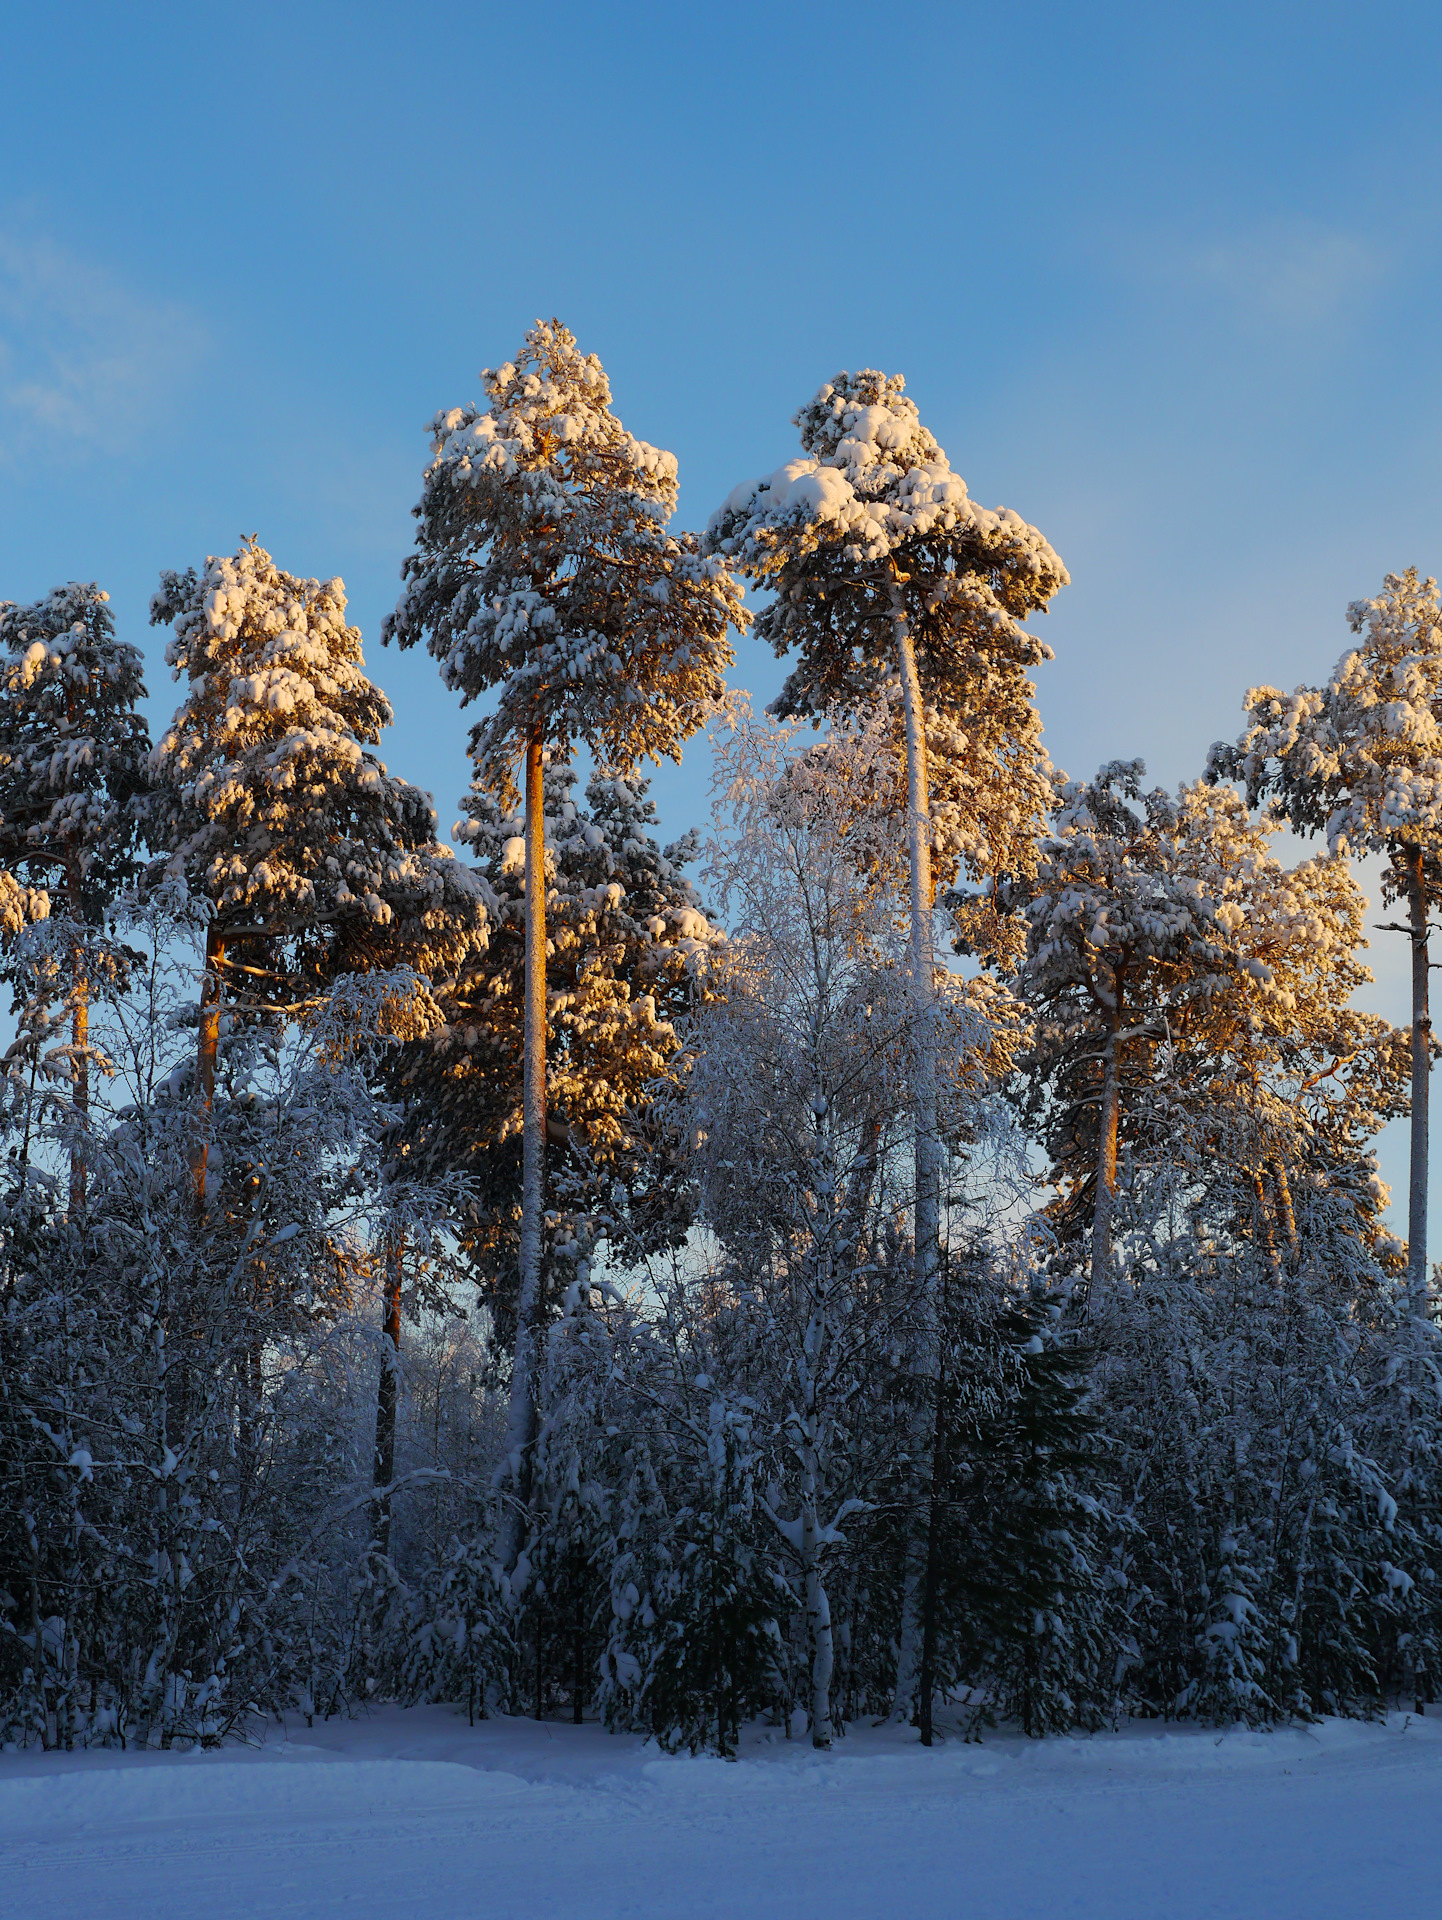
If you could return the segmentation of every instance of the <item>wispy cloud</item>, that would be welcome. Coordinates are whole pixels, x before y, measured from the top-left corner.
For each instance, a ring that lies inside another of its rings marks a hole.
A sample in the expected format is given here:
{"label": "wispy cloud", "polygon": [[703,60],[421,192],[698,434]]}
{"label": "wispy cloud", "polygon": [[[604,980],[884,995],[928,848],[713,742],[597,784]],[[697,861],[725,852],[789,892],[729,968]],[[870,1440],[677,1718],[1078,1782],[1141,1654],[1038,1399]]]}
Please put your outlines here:
{"label": "wispy cloud", "polygon": [[1279,224],[1225,237],[1191,242],[1169,239],[1132,244],[1126,249],[1133,272],[1174,295],[1220,303],[1241,328],[1298,337],[1329,333],[1366,308],[1390,274],[1392,261],[1386,249],[1358,233],[1308,224]]}
{"label": "wispy cloud", "polygon": [[207,331],[197,315],[180,305],[147,297],[104,268],[45,238],[0,231],[0,458],[47,451],[62,457],[96,450],[110,454],[136,451],[166,416],[208,351]]}

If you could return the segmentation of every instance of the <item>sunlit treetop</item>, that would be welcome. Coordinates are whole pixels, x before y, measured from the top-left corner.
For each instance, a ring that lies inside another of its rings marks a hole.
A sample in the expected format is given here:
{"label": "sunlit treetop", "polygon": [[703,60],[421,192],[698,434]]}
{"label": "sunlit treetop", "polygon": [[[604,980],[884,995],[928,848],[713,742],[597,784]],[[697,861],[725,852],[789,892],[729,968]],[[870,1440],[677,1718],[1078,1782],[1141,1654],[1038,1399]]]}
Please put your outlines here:
{"label": "sunlit treetop", "polygon": [[721,699],[732,654],[726,630],[747,623],[739,589],[721,556],[702,554],[694,536],[666,531],[677,497],[676,460],[628,432],[612,411],[609,384],[597,356],[582,354],[568,329],[554,321],[534,325],[515,361],[481,374],[487,404],[452,408],[431,421],[433,458],[424,476],[416,549],[403,564],[404,591],[383,635],[406,647],[424,638],[448,685],[470,702],[496,689],[497,703],[471,731],[471,752],[482,779],[505,802],[511,797],[513,763],[533,736],[564,753],[583,740],[603,763],[624,771],[641,758],[673,757]]}
{"label": "sunlit treetop", "polygon": [[1324,834],[1333,850],[1376,853],[1393,858],[1382,884],[1390,898],[1406,888],[1395,861],[1407,845],[1421,849],[1433,895],[1442,887],[1442,603],[1436,582],[1412,569],[1386,576],[1380,596],[1351,604],[1347,619],[1362,642],[1342,656],[1325,687],[1299,687],[1289,696],[1270,686],[1251,689],[1245,699],[1248,724],[1237,745],[1214,745],[1209,760],[1210,777],[1241,780],[1252,802],[1268,796],[1275,810],[1300,831]]}
{"label": "sunlit treetop", "polygon": [[1069,581],[1066,569],[1042,534],[1009,509],[979,507],[895,377],[871,370],[836,375],[795,417],[804,452],[771,474],[736,487],[709,524],[706,544],[775,596],[756,620],[757,631],[779,655],[796,653],[796,662],[772,711],[781,717],[892,708],[899,739],[901,727],[895,620],[904,613],[915,650],[926,715],[935,871],[943,887],[962,869],[979,880],[1025,868],[1052,794],[1029,672],[1052,653],[1022,623]]}
{"label": "sunlit treetop", "polygon": [[135,874],[138,820],[132,802],[145,785],[150,743],[146,721],[137,706],[145,695],[141,652],[116,638],[108,594],[94,583],[69,582],[32,605],[0,604],[0,860],[40,883],[64,882],[77,907],[93,918]]}
{"label": "sunlit treetop", "polygon": [[291,577],[252,539],[231,556],[211,557],[202,571],[166,572],[152,604],[152,620],[174,625],[166,656],[175,678],[189,681],[187,698],[154,751],[153,841],[225,919],[263,922],[273,932],[345,925],[395,934],[459,910],[485,918],[476,881],[436,840],[431,796],[392,775],[370,749],[391,719],[390,703],[364,672],[359,631],[347,624],[343,583]]}

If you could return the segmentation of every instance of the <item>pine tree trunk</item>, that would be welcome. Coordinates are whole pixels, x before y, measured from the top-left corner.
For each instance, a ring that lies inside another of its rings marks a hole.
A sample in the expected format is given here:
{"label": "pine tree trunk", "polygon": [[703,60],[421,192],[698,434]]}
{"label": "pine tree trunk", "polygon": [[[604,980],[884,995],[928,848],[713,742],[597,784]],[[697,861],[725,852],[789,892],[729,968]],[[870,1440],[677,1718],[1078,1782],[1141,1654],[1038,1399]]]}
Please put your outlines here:
{"label": "pine tree trunk", "polygon": [[1290,1183],[1284,1163],[1278,1157],[1270,1163],[1277,1215],[1286,1244],[1289,1269],[1295,1271],[1300,1258],[1300,1247]]}
{"label": "pine tree trunk", "polygon": [[546,1118],[546,971],[545,870],[542,742],[538,732],[527,745],[525,785],[525,1009],[523,1115],[523,1178],[516,1336],[505,1454],[511,1489],[501,1533],[501,1559],[505,1572],[513,1571],[521,1549],[530,1476],[530,1452],[536,1432],[536,1381],[540,1314]]}
{"label": "pine tree trunk", "polygon": [[936,1675],[940,1579],[942,1503],[949,1473],[945,1367],[943,1362],[938,1365],[933,1450],[927,1536],[927,1557],[922,1612],[922,1635],[917,1712],[921,1744],[926,1747],[933,1745],[933,1702],[936,1689]]}
{"label": "pine tree trunk", "polygon": [[[72,993],[73,1102],[79,1136],[71,1149],[69,1208],[72,1219],[82,1216],[85,1206],[87,1178],[84,1139],[90,1104],[88,1045],[89,985],[83,944],[78,938],[71,949]],[[73,926],[83,926],[82,871],[79,848],[72,842],[67,848],[66,864],[68,907]]]}
{"label": "pine tree trunk", "polygon": [[1123,1012],[1123,973],[1120,965],[1113,971],[1113,1001],[1108,1013],[1102,1098],[1099,1122],[1097,1181],[1092,1240],[1091,1278],[1093,1294],[1105,1284],[1111,1265],[1113,1212],[1117,1173],[1119,1124],[1120,1036]]}
{"label": "pine tree trunk", "polygon": [[212,917],[207,934],[197,1052],[197,1097],[196,1126],[191,1155],[191,1173],[196,1207],[203,1213],[205,1208],[208,1159],[217,1067],[221,1004],[221,972],[225,956],[225,941],[216,921]]}
{"label": "pine tree trunk", "polygon": [[[936,1298],[939,1261],[941,1152],[939,1141],[929,796],[923,702],[912,635],[899,581],[892,577],[889,593],[903,698],[908,776],[908,830],[910,877],[910,952],[913,1017],[913,1092],[915,1172],[914,1236],[918,1306],[918,1374],[925,1383],[934,1381],[936,1370]],[[893,1716],[908,1719],[912,1711],[917,1687],[929,1528],[931,1409],[928,1396],[917,1415],[914,1431],[912,1511],[906,1550],[902,1614]]]}
{"label": "pine tree trunk", "polygon": [[1408,1284],[1413,1313],[1424,1313],[1428,1279],[1427,1252],[1427,1224],[1431,1040],[1427,906],[1421,846],[1406,848],[1405,859],[1412,953],[1411,1126],[1409,1183]]}
{"label": "pine tree trunk", "polygon": [[381,1560],[390,1555],[391,1489],[395,1475],[395,1450],[398,1398],[404,1237],[397,1231],[388,1238],[386,1252],[384,1341],[378,1393],[373,1472],[373,1485],[380,1490],[372,1506],[372,1541],[374,1555]]}

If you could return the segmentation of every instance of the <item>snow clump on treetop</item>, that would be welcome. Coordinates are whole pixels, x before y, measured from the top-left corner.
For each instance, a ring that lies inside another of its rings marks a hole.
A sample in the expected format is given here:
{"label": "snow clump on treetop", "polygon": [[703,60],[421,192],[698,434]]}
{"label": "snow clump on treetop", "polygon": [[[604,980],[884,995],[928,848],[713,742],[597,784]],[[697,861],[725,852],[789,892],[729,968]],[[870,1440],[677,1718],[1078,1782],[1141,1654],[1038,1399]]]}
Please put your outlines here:
{"label": "snow clump on treetop", "polygon": [[794,416],[805,452],[768,475],[735,487],[708,525],[708,540],[719,552],[744,562],[757,560],[784,529],[808,532],[815,543],[842,542],[848,559],[857,565],[882,560],[911,538],[972,530],[985,542],[1009,548],[1013,563],[1052,582],[1051,592],[1068,582],[1067,570],[1043,535],[1009,508],[985,509],[970,499],[964,480],[953,471],[943,449],[921,422],[915,403],[904,396],[904,378],[864,369],[854,374],[840,373]]}

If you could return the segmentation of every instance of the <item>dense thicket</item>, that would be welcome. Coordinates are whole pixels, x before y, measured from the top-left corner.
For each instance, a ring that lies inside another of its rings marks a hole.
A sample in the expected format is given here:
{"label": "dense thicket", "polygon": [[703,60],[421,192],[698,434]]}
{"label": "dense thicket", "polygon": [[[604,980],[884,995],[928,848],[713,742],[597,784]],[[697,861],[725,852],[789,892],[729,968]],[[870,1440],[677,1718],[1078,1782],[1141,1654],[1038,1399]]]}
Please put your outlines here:
{"label": "dense thicket", "polygon": [[[1358,1010],[1365,912],[1346,845],[1381,848],[1424,970],[1433,863],[1436,587],[1406,573],[1350,612],[1361,641],[1322,690],[1252,692],[1241,746],[1213,751],[1209,783],[1148,790],[1138,760],[1072,782],[1047,765],[1029,674],[1046,652],[1022,625],[1066,580],[1048,544],[1014,515],[977,510],[894,378],[839,374],[798,417],[805,457],[731,497],[704,543],[667,533],[675,464],[619,427],[599,364],[553,322],[487,381],[488,405],[441,416],[394,634],[427,641],[463,697],[489,696],[454,857],[436,843],[432,802],[375,758],[390,706],[367,677],[340,583],[288,575],[254,541],[160,585],[184,704],[151,753],[139,661],[92,584],[0,610],[0,958],[14,1003],[0,1102],[0,1736],[39,1743],[216,1741],[271,1714],[349,1712],[380,1698],[573,1716],[732,1756],[757,1716],[825,1747],[860,1715],[907,1714],[921,1731],[1097,1727],[1124,1713],[1256,1722],[1430,1700],[1442,1655],[1442,1373],[1435,1292],[1419,1247],[1393,1235],[1374,1147],[1381,1126],[1419,1108],[1432,1052],[1423,999],[1411,1031]],[[712,832],[666,843],[637,761],[718,712],[727,622],[743,618],[728,562],[773,591],[760,630],[799,659],[776,721],[734,702],[715,728]],[[1284,864],[1277,815],[1331,837],[1324,857]]]}

